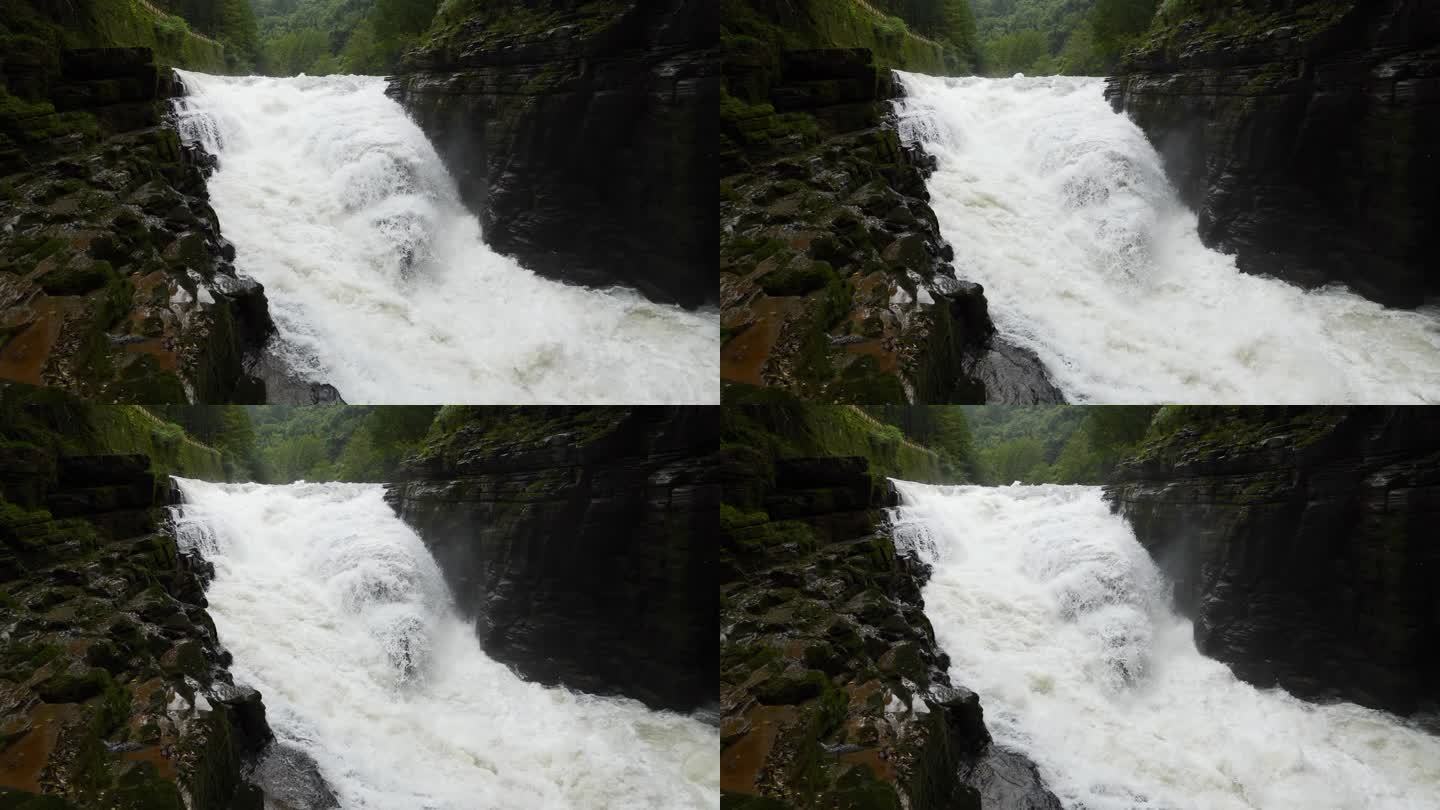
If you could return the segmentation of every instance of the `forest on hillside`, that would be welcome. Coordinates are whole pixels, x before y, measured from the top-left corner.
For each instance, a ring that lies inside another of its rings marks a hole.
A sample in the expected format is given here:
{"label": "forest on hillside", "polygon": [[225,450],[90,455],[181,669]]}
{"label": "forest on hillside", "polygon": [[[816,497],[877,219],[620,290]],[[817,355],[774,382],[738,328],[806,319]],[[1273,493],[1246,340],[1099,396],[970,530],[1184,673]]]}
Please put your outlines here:
{"label": "forest on hillside", "polygon": [[155,409],[167,419],[181,426],[190,436],[222,452],[228,480],[287,483],[298,480],[323,481],[381,482],[393,478],[405,456],[419,447],[431,428],[439,406],[175,406]]}
{"label": "forest on hillside", "polygon": [[1018,72],[1030,75],[1104,75],[1112,71],[1123,54],[1136,44],[1149,27],[1159,6],[1183,7],[1197,0],[1130,0],[971,0],[981,47],[983,73],[994,76],[1008,76]]}

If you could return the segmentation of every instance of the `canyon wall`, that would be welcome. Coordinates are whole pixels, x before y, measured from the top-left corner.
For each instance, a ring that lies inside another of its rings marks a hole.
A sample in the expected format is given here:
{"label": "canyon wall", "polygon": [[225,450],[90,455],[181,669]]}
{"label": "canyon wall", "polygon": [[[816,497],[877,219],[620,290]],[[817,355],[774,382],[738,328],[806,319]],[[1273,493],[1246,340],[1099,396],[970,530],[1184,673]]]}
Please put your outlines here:
{"label": "canyon wall", "polygon": [[90,398],[109,401],[190,402],[264,401],[264,386],[243,369],[273,330],[262,286],[234,271],[234,247],[223,238],[204,183],[214,159],[182,141],[163,113],[168,98],[183,91],[168,68],[160,68],[146,48],[103,48],[54,51],[35,40],[34,46],[4,56],[0,114],[0,204],[5,212],[0,230],[0,379],[59,388]]}
{"label": "canyon wall", "polygon": [[1394,407],[1306,408],[1170,408],[1158,417],[1165,429],[1118,469],[1106,493],[1174,584],[1177,607],[1195,621],[1195,639],[1201,651],[1230,665],[1236,675],[1259,686],[1278,685],[1307,699],[1343,699],[1403,713],[1440,707],[1440,599],[1433,586],[1433,572],[1440,569],[1440,547],[1433,528],[1440,515],[1440,415],[1435,409]]}
{"label": "canyon wall", "polygon": [[476,618],[481,643],[488,655],[513,667],[526,678],[604,694],[623,694],[656,707],[687,710],[716,701],[715,535],[720,489],[716,464],[719,409],[695,407],[575,408],[571,407],[443,409],[424,450],[409,462],[386,496],[432,550],[462,611]]}
{"label": "canyon wall", "polygon": [[950,681],[948,656],[938,647],[920,592],[930,572],[914,558],[899,551],[887,527],[884,509],[897,503],[897,494],[873,462],[892,463],[882,455],[792,457],[777,449],[790,442],[794,421],[772,410],[728,408],[721,462],[724,486],[720,536],[721,677],[721,787],[724,806],[757,810],[810,807],[1009,808],[1060,810],[1027,758],[991,744],[978,695]]}
{"label": "canyon wall", "polygon": [[1386,305],[1413,307],[1440,293],[1440,280],[1433,258],[1440,246],[1433,223],[1440,212],[1440,155],[1432,146],[1440,137],[1440,6],[1427,0],[1252,0],[1243,3],[1194,0],[1160,16],[1146,39],[1109,82],[1107,97],[1141,126],[1165,158],[1167,171],[1187,202],[1199,211],[1200,234],[1207,244],[1233,254],[1244,272],[1271,274],[1308,287],[1338,281]]}
{"label": "canyon wall", "polygon": [[[228,670],[230,655],[221,646],[202,590],[211,568],[196,555],[181,552],[165,523],[165,506],[171,498],[167,475],[157,474],[146,455],[104,453],[107,437],[84,433],[84,407],[14,406],[14,391],[0,393],[5,418],[0,426],[0,598],[0,803],[7,807],[232,810],[260,810],[263,792],[244,777],[271,738],[259,693],[235,684]],[[196,451],[170,457],[187,474],[205,474],[219,468],[218,454]],[[128,429],[114,427],[106,436],[144,445],[153,426],[141,418]],[[83,453],[75,442],[91,442]]]}
{"label": "canyon wall", "polygon": [[721,376],[728,396],[745,396],[747,388],[780,388],[806,398],[871,406],[893,403],[972,402],[1035,403],[1062,400],[1033,356],[996,338],[981,285],[957,280],[952,262],[956,249],[942,237],[925,182],[934,160],[902,141],[889,101],[901,92],[890,68],[946,73],[955,69],[929,41],[911,35],[876,38],[876,11],[860,4],[802,2],[790,4],[749,0],[733,3],[723,22],[724,68],[720,123],[720,230]]}
{"label": "canyon wall", "polygon": [[715,220],[715,113],[718,97],[717,4],[700,0],[507,0],[448,4],[437,15],[424,46],[409,55],[389,90],[422,126],[458,182],[463,199],[480,218],[487,243],[539,273],[575,283],[632,286],[655,299],[693,307],[714,302]]}

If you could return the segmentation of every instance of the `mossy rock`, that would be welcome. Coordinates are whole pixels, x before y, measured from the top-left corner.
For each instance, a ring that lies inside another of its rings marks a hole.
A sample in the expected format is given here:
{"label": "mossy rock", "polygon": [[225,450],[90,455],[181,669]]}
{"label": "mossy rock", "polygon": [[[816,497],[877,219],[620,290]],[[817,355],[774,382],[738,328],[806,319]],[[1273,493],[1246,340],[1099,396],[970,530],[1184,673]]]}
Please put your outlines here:
{"label": "mossy rock", "polygon": [[73,256],[63,268],[45,273],[39,280],[41,287],[50,295],[82,295],[105,286],[118,278],[114,269],[108,261],[90,259],[83,256]]}
{"label": "mossy rock", "polygon": [[759,280],[760,285],[767,294],[774,296],[797,296],[825,288],[828,285],[839,282],[839,278],[834,269],[828,262],[810,259],[803,256],[796,256],[781,269],[768,273]]}
{"label": "mossy rock", "polygon": [[822,696],[831,685],[824,671],[813,670],[788,670],[772,677],[756,687],[754,691],[755,697],[760,703],[770,705],[789,705],[801,703]]}

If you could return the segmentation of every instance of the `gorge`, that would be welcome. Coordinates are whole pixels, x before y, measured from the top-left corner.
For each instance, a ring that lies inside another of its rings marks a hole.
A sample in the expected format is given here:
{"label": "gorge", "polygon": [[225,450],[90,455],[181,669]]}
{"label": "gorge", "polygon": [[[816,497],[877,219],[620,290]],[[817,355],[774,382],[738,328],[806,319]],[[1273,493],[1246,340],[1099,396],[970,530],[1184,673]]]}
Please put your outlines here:
{"label": "gorge", "polygon": [[1050,77],[1001,79],[943,78],[901,73],[906,95],[896,103],[904,132],[939,163],[927,182],[942,234],[954,245],[957,277],[982,284],[999,334],[1036,353],[1068,400],[1078,402],[1218,402],[1243,403],[1433,402],[1440,398],[1440,311],[1389,309],[1342,288],[1302,289],[1279,279],[1241,273],[1232,258],[1202,245],[1194,212],[1183,205],[1166,175],[1166,167],[1140,127],[1106,105],[1101,79]]}
{"label": "gorge", "polygon": [[1280,690],[1256,688],[1237,679],[1224,665],[1197,652],[1190,622],[1171,611],[1167,580],[1120,516],[1112,515],[1097,486],[936,487],[902,482],[895,516],[897,543],[934,569],[922,595],[939,644],[951,657],[951,672],[981,692],[995,741],[1028,754],[1065,806],[1120,810],[1136,806],[1228,808],[1420,808],[1431,802],[1440,786],[1440,738],[1399,717],[1348,703],[1308,704]]}
{"label": "gorge", "polygon": [[[266,286],[278,334],[267,350],[290,374],[310,383],[332,384],[347,400],[372,403],[713,402],[719,398],[714,372],[715,316],[651,302],[632,290],[583,288],[538,276],[485,244],[477,218],[462,205],[453,180],[426,137],[386,93],[381,77],[227,78],[180,72],[188,93],[177,102],[180,131],[218,157],[219,167],[209,180],[212,202],[227,236],[236,244],[236,267]],[[629,373],[638,362],[648,369],[644,375]]]}
{"label": "gorge", "polygon": [[[160,415],[139,406],[92,405],[43,389],[0,387],[0,731],[0,807],[202,810],[636,806],[656,809],[718,807],[712,538],[715,530],[715,408],[590,408],[175,406]],[[334,450],[317,458],[296,447],[320,444],[317,431]],[[348,479],[296,482],[292,470]]]}
{"label": "gorge", "polygon": [[230,485],[180,480],[184,502],[176,519],[182,549],[198,551],[216,570],[207,594],[218,633],[233,654],[235,675],[261,691],[276,738],[314,757],[341,807],[596,807],[622,803],[649,808],[713,808],[716,764],[714,726],[679,714],[653,711],[632,700],[595,697],[527,682],[481,651],[472,625],[457,614],[439,568],[417,535],[402,523],[383,499],[379,484]]}

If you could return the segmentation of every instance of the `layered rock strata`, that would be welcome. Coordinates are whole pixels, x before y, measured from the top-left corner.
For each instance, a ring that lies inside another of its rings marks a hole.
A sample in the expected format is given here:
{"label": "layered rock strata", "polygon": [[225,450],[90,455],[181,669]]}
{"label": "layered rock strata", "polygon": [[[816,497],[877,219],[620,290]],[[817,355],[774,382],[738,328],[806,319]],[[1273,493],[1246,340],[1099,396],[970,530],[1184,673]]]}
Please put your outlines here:
{"label": "layered rock strata", "polygon": [[234,247],[223,238],[204,183],[214,159],[182,141],[162,116],[163,100],[181,91],[168,70],[158,70],[148,48],[64,50],[55,65],[50,50],[7,55],[0,68],[8,89],[0,116],[0,291],[0,379],[64,389],[90,398],[113,401],[170,402],[264,401],[264,386],[244,372],[246,357],[257,352],[273,329],[262,286],[234,271]]}
{"label": "layered rock strata", "polygon": [[934,160],[902,142],[887,103],[899,90],[890,71],[878,72],[867,49],[776,51],[758,45],[731,49],[724,67],[728,94],[722,107],[721,251],[722,378],[727,384],[784,388],[806,397],[868,405],[910,402],[1060,402],[1035,358],[996,340],[982,287],[955,278],[952,247],[942,238],[924,182]]}
{"label": "layered rock strata", "polygon": [[1423,0],[1254,0],[1247,3],[1196,2],[1162,16],[1148,38],[1110,81],[1106,96],[1144,129],[1165,157],[1166,169],[1188,203],[1199,211],[1200,234],[1207,244],[1235,254],[1241,270],[1277,276],[1308,287],[1336,281],[1387,305],[1411,307],[1440,294],[1440,278],[1433,259],[1440,245],[1433,223],[1440,212],[1440,155],[1432,146],[1440,136],[1440,6]]}
{"label": "layered rock strata", "polygon": [[1277,685],[1308,699],[1343,699],[1402,713],[1436,709],[1440,704],[1440,607],[1432,581],[1440,560],[1433,527],[1440,516],[1440,416],[1432,408],[1335,408],[1197,409],[1119,468],[1106,492],[1173,583],[1177,607],[1194,619],[1195,640],[1203,653],[1228,663],[1237,676],[1262,687]]}
{"label": "layered rock strata", "polygon": [[537,272],[577,284],[632,286],[653,298],[692,307],[714,302],[715,203],[710,191],[715,183],[718,4],[699,0],[508,0],[504,2],[458,3],[440,12],[424,46],[410,54],[389,88],[429,136],[459,184],[463,199],[479,215],[487,243]]}
{"label": "layered rock strata", "polygon": [[0,805],[8,807],[224,810],[259,809],[264,801],[261,790],[243,777],[271,738],[259,693],[234,683],[202,590],[211,568],[194,554],[182,553],[164,522],[164,505],[169,499],[168,479],[151,472],[148,457],[136,455],[64,456],[38,446],[6,441],[0,448],[0,715]]}
{"label": "layered rock strata", "polygon": [[386,496],[432,550],[461,609],[473,617],[485,652],[531,679],[604,694],[622,694],[661,708],[687,710],[714,703],[716,694],[715,518],[720,496],[716,459],[719,425],[718,409],[697,407],[573,408],[489,408],[442,410],[441,428]]}
{"label": "layered rock strata", "polygon": [[1026,758],[991,744],[978,696],[949,680],[947,656],[939,649],[919,591],[929,572],[912,557],[899,552],[885,526],[883,509],[897,499],[887,479],[871,474],[865,457],[792,458],[772,461],[752,447],[730,446],[724,451],[725,497],[721,520],[721,803],[728,808],[862,807],[891,808],[1060,808]]}

